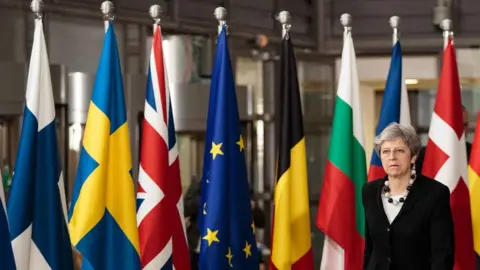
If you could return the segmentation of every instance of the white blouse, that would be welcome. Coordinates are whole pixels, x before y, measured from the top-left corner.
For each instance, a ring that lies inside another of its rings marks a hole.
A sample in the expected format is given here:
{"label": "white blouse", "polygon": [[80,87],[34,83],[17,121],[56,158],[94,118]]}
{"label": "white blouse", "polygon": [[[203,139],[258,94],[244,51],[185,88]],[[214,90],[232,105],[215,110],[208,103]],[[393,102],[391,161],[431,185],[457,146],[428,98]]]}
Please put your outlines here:
{"label": "white blouse", "polygon": [[[399,203],[396,205],[392,204],[394,203],[389,203],[387,198],[386,198],[383,193],[381,196],[382,196],[383,207],[386,215],[390,223],[390,225],[398,214],[402,207],[404,203]],[[404,196],[400,194],[401,195],[397,195],[391,196],[391,198],[397,201],[402,197]]]}

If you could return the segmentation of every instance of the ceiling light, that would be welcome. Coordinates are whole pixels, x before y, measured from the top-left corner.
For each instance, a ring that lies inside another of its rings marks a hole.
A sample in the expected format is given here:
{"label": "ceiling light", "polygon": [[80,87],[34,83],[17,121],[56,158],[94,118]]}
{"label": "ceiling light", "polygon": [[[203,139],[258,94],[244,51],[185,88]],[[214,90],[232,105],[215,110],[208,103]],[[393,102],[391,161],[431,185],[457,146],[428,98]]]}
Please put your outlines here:
{"label": "ceiling light", "polygon": [[416,79],[405,79],[405,84],[410,85],[418,84],[418,80]]}

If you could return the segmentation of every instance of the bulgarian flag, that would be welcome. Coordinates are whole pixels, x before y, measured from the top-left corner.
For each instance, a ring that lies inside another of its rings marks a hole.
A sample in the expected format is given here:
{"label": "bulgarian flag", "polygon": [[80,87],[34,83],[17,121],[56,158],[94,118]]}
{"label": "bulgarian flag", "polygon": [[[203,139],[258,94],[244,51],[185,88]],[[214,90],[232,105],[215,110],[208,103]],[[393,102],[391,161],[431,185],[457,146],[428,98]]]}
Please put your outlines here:
{"label": "bulgarian flag", "polygon": [[328,159],[325,170],[316,223],[320,230],[324,232],[326,236],[323,251],[321,269],[349,270],[354,269],[362,269],[363,265],[364,235],[365,225],[364,212],[362,202],[362,188],[367,179],[366,160],[364,142],[364,136],[359,94],[359,82],[357,73],[355,52],[351,32],[347,31],[344,35],[344,41],[340,73]]}

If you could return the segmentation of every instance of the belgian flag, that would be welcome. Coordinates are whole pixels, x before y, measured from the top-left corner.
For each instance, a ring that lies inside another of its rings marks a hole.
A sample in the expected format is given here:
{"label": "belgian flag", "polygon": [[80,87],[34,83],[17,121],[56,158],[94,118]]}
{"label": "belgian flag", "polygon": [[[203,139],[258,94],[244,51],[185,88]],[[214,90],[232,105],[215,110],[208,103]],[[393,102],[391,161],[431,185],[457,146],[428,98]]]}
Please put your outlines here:
{"label": "belgian flag", "polygon": [[313,260],[310,225],[305,143],[300,95],[297,76],[296,62],[290,35],[286,33],[282,41],[281,54],[280,128],[276,180],[274,196],[274,211],[272,227],[272,248],[270,269],[277,269],[308,270],[313,269]]}

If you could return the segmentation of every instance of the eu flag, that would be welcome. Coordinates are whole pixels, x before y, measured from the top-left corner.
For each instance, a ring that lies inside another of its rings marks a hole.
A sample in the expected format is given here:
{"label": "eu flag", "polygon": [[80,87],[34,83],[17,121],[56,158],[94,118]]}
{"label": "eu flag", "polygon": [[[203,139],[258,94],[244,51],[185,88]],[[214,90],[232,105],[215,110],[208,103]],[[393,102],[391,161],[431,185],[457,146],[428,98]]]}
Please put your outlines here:
{"label": "eu flag", "polygon": [[255,228],[253,224],[249,190],[244,153],[244,141],[241,135],[238,109],[235,88],[227,42],[226,30],[224,26],[218,39],[211,84],[207,128],[202,185],[201,214],[199,225],[201,236],[200,261],[200,269],[243,269],[259,269],[259,260],[255,237]]}

